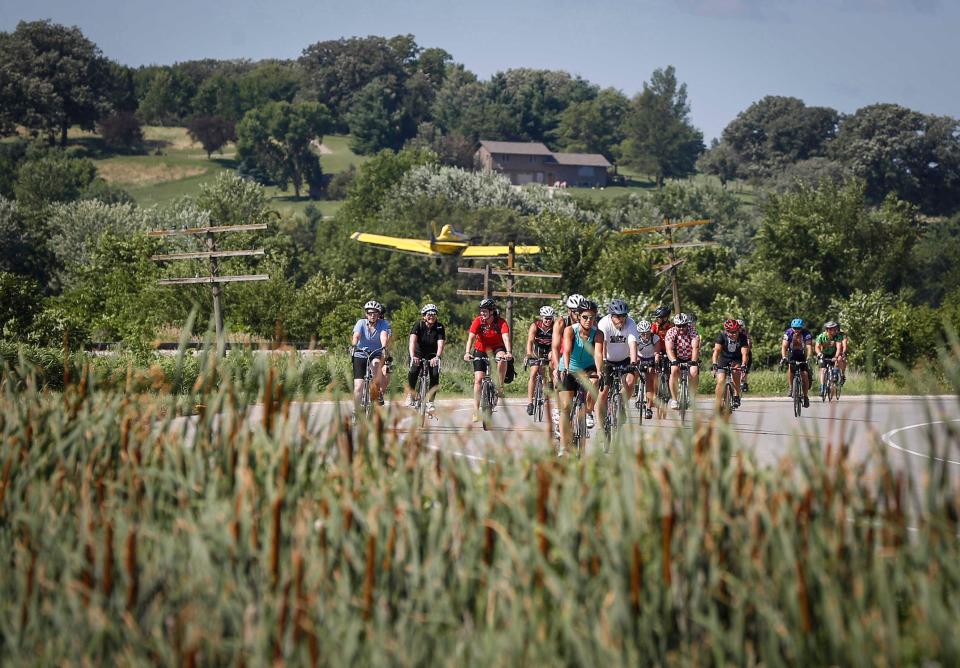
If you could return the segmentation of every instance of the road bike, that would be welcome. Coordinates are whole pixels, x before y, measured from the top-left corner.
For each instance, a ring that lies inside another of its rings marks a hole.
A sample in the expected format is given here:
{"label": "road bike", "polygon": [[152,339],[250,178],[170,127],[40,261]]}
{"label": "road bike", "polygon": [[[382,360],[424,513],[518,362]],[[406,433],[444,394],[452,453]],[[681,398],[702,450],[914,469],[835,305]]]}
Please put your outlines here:
{"label": "road bike", "polygon": [[691,397],[689,382],[689,370],[691,366],[696,366],[697,362],[681,362],[678,364],[680,371],[677,394],[681,423],[685,420],[686,414],[691,407],[690,397]]}
{"label": "road bike", "polygon": [[[633,367],[619,365],[612,367],[609,375],[610,379],[610,386],[607,401],[607,409],[604,418],[604,431],[608,445],[620,427],[626,420],[626,411],[622,394],[623,374],[630,373]],[[642,410],[641,412],[641,424],[642,422]]]}
{"label": "road bike", "polygon": [[661,361],[660,368],[658,372],[658,376],[656,396],[657,412],[659,418],[665,417],[666,413],[666,408],[669,404],[671,400],[671,395],[669,382],[670,372],[669,358],[663,357]]}
{"label": "road bike", "polygon": [[[795,417],[800,417],[803,409],[803,370],[806,366],[806,361],[790,360],[786,363],[791,367],[793,378],[791,386],[791,394],[793,401],[794,413]],[[781,366],[784,366],[782,361]]]}
{"label": "road bike", "polygon": [[735,395],[733,377],[733,369],[731,365],[715,368],[715,374],[724,373],[724,387],[722,391],[719,408],[722,415],[730,415],[736,407],[734,400]]}
{"label": "road bike", "polygon": [[821,397],[822,401],[831,401],[835,400],[839,401],[841,392],[841,376],[840,369],[836,366],[835,359],[831,358],[825,358],[821,361],[826,368],[824,376],[824,384],[821,390]]}
{"label": "road bike", "polygon": [[575,394],[570,408],[571,430],[571,441],[574,452],[578,458],[582,457],[586,447],[586,440],[588,437],[588,429],[586,423],[586,406],[587,398],[586,389],[583,383],[588,382],[584,376],[583,382],[578,384],[578,388]]}
{"label": "road bike", "polygon": [[373,382],[374,374],[373,366],[370,362],[385,349],[382,347],[369,351],[365,350],[351,349],[351,355],[356,357],[358,352],[366,359],[365,372],[362,381],[359,408],[360,412],[368,419],[372,416],[373,407],[371,399],[371,387]]}
{"label": "road bike", "polygon": [[[430,389],[430,365],[432,360],[421,359],[420,371],[418,375],[417,386],[418,393],[415,402],[415,409],[418,411],[421,429],[425,426],[428,414],[427,407],[429,403],[428,396]],[[434,358],[437,360],[436,365],[438,376],[440,372],[440,362],[439,358]]]}
{"label": "road bike", "polygon": [[544,408],[545,402],[544,381],[543,374],[549,372],[548,367],[548,358],[532,357],[527,359],[526,364],[527,368],[538,367],[534,385],[533,403],[534,407],[533,417],[535,422],[542,422],[544,418]]}
{"label": "road bike", "polygon": [[[481,362],[483,375],[480,387],[480,409],[482,426],[484,430],[490,430],[492,423],[492,415],[496,407],[498,400],[496,389],[489,372],[489,359],[485,357],[475,357],[471,355],[469,361],[477,361]],[[498,356],[497,361],[501,360]]]}
{"label": "road bike", "polygon": [[[635,369],[637,376],[637,381],[635,389],[635,400],[634,404],[639,416],[639,423],[642,425],[646,409],[646,386],[648,374],[655,373],[652,367],[644,364],[639,364]],[[669,387],[667,386],[668,397],[667,401],[669,401]]]}

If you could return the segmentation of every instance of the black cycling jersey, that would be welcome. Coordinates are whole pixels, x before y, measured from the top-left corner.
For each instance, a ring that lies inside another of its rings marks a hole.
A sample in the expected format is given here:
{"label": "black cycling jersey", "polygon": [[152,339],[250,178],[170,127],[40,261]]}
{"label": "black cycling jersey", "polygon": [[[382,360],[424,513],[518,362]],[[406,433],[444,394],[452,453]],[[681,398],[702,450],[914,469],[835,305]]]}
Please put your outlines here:
{"label": "black cycling jersey", "polygon": [[549,349],[552,345],[553,333],[553,324],[551,323],[549,327],[545,326],[542,320],[537,319],[534,324],[535,328],[533,342],[536,347]]}
{"label": "black cycling jersey", "polygon": [[425,321],[420,320],[412,328],[410,334],[417,336],[417,341],[415,347],[416,357],[431,358],[437,356],[438,340],[445,340],[445,330],[443,325],[438,320],[432,328]]}

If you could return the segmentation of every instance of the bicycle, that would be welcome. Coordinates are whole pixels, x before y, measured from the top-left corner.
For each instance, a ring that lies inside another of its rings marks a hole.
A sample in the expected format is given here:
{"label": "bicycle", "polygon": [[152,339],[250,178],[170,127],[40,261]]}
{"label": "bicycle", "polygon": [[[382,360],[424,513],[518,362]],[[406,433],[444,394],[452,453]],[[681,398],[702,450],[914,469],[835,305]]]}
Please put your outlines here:
{"label": "bicycle", "polygon": [[840,370],[835,363],[835,359],[831,358],[823,358],[822,361],[826,368],[826,372],[824,378],[824,385],[821,389],[821,397],[822,401],[831,401],[835,400],[839,401],[841,392],[840,377]]}
{"label": "bicycle", "polygon": [[715,373],[724,373],[724,388],[722,392],[721,401],[719,407],[721,415],[730,415],[736,407],[734,400],[735,395],[733,377],[733,369],[731,365],[727,365],[722,367],[718,367],[714,369]]}
{"label": "bicycle", "polygon": [[[371,400],[371,386],[373,382],[374,371],[371,361],[376,355],[384,350],[384,346],[371,351],[351,349],[351,356],[355,356],[358,351],[366,358],[366,367],[364,377],[362,381],[359,409],[368,420],[372,415],[373,407]],[[385,359],[385,365],[389,364]]]}
{"label": "bicycle", "polygon": [[526,360],[525,366],[530,367],[539,366],[538,372],[535,379],[533,399],[534,410],[533,417],[535,422],[542,422],[544,418],[544,410],[545,398],[543,373],[547,372],[540,369],[547,369],[548,359],[539,357],[531,357]]}
{"label": "bicycle", "polygon": [[[794,413],[795,417],[800,417],[803,409],[803,381],[802,377],[803,369],[806,365],[806,361],[791,360],[786,361],[791,367],[793,375],[793,379],[791,387],[791,394],[793,401]],[[781,367],[785,364],[782,360]]]}
{"label": "bicycle", "polygon": [[634,368],[637,375],[637,381],[635,389],[635,401],[634,405],[638,412],[639,418],[639,423],[642,425],[646,409],[646,386],[648,374],[656,372],[650,366],[643,364],[639,364]]}
{"label": "bicycle", "polygon": [[678,388],[677,393],[681,423],[685,420],[686,413],[691,407],[690,399],[689,376],[689,368],[698,364],[690,361],[691,362],[679,362],[680,376],[678,382]]}
{"label": "bicycle", "polygon": [[[420,419],[420,428],[424,428],[428,414],[427,408],[428,402],[427,398],[430,390],[430,362],[433,360],[421,359],[421,364],[417,382],[418,395],[415,401],[415,407],[418,412]],[[440,360],[436,357],[437,361],[436,365],[438,376],[440,371]]]}
{"label": "bicycle", "polygon": [[[622,393],[622,378],[625,373],[629,373],[633,367],[616,366],[612,368],[610,373],[611,385],[609,389],[606,414],[604,418],[604,432],[608,443],[624,421],[626,416]],[[642,411],[641,413],[641,424],[642,422]]]}
{"label": "bicycle", "polygon": [[657,411],[659,419],[665,417],[666,413],[666,408],[669,404],[671,397],[669,382],[670,370],[669,359],[664,356],[661,361],[656,394],[657,402]]}
{"label": "bicycle", "polygon": [[481,361],[483,368],[483,378],[481,379],[480,394],[480,409],[482,426],[485,431],[489,430],[492,424],[492,415],[497,404],[498,399],[495,386],[489,372],[489,359],[485,357],[476,357],[469,355],[470,361]]}
{"label": "bicycle", "polygon": [[585,386],[578,383],[578,388],[575,394],[570,408],[571,430],[571,440],[574,451],[579,459],[585,450],[588,433],[586,422],[586,402],[587,398]]}

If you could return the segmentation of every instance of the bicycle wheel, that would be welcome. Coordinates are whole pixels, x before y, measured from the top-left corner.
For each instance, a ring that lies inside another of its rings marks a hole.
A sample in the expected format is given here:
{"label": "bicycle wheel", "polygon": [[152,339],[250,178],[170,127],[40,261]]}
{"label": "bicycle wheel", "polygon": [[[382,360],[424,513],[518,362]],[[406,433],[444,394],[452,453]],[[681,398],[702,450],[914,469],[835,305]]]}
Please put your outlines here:
{"label": "bicycle wheel", "polygon": [[800,372],[796,371],[794,376],[793,387],[793,394],[794,412],[796,418],[801,416],[803,401],[803,384],[800,376]]}
{"label": "bicycle wheel", "polygon": [[577,407],[574,430],[575,436],[575,440],[574,444],[576,452],[578,458],[582,457],[585,450],[585,446],[587,434],[586,415],[586,410],[585,405],[581,400]]}
{"label": "bicycle wheel", "polygon": [[616,394],[612,394],[608,403],[607,414],[607,418],[609,425],[607,436],[608,442],[605,449],[608,449],[609,442],[616,434],[622,424],[623,402],[621,394],[618,390]]}
{"label": "bicycle wheel", "polygon": [[839,402],[841,391],[840,378],[840,374],[839,369],[834,368],[832,371],[832,383],[833,398]]}
{"label": "bicycle wheel", "polygon": [[484,430],[490,430],[492,422],[493,404],[495,397],[495,391],[491,382],[487,379],[485,379],[481,389],[481,417],[482,425]]}
{"label": "bicycle wheel", "polygon": [[721,410],[722,414],[727,415],[731,415],[734,409],[733,406],[734,405],[733,400],[734,395],[733,390],[732,383],[726,382],[722,397]]}
{"label": "bicycle wheel", "polygon": [[534,418],[535,422],[543,422],[544,398],[543,381],[542,374],[539,372],[535,380],[534,397]]}
{"label": "bicycle wheel", "polygon": [[422,429],[426,425],[427,412],[426,408],[427,404],[427,398],[430,387],[430,382],[429,373],[425,373],[421,372],[419,387],[419,402],[420,425]]}
{"label": "bicycle wheel", "polygon": [[679,380],[678,395],[679,410],[681,422],[685,420],[686,413],[688,409],[689,395],[689,389],[687,376],[684,373]]}

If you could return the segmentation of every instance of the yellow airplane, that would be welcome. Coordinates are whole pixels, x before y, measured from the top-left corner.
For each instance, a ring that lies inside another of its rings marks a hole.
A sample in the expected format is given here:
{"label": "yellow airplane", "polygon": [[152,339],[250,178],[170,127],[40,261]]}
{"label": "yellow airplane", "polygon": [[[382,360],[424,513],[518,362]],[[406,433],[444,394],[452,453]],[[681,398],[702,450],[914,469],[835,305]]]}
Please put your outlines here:
{"label": "yellow airplane", "polygon": [[[469,259],[499,258],[509,256],[509,245],[472,245],[468,236],[454,230],[452,226],[448,224],[442,227],[439,235],[432,234],[429,240],[404,238],[357,232],[350,236],[354,240],[386,250],[436,258],[447,256],[456,256]],[[532,255],[540,252],[540,246],[516,245],[513,252],[517,255]]]}

